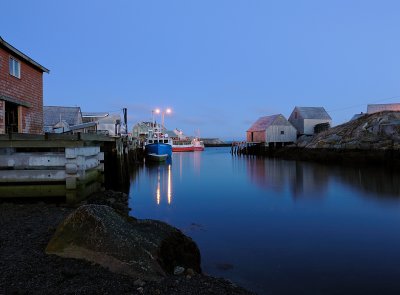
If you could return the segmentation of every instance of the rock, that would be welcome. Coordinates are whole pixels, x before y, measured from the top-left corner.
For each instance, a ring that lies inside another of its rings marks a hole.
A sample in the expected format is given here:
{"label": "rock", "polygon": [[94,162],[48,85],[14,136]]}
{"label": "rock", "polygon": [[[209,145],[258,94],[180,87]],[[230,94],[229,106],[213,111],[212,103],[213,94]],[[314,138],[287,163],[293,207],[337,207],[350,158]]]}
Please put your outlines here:
{"label": "rock", "polygon": [[297,146],[307,148],[340,149],[360,149],[364,150],[377,149],[394,149],[395,143],[400,142],[400,112],[385,111],[380,113],[368,114],[359,118],[335,127],[314,136],[310,140],[306,140],[303,136],[298,139]]}
{"label": "rock", "polygon": [[58,227],[54,235],[46,247],[46,253],[71,258],[84,259],[101,265],[114,272],[120,273],[145,280],[157,281],[166,275],[174,273],[174,266],[178,264],[185,267],[189,267],[201,273],[200,262],[200,253],[196,244],[177,229],[163,222],[151,220],[142,220],[120,215],[109,206],[91,204],[82,206],[71,213]]}
{"label": "rock", "polygon": [[[107,205],[115,209],[120,213],[124,215],[128,215],[129,213],[128,202],[128,195],[124,193],[110,190],[106,190],[108,191],[97,192],[91,195],[86,201],[87,205],[88,204]],[[83,203],[80,204],[83,205]]]}
{"label": "rock", "polygon": [[146,284],[145,283],[143,280],[139,279],[138,279],[134,281],[134,285],[137,286],[142,287]]}
{"label": "rock", "polygon": [[186,271],[187,276],[188,275],[193,276],[196,274],[194,270],[192,268],[188,268]]}
{"label": "rock", "polygon": [[116,200],[114,199],[116,198],[108,198],[107,200],[110,204],[114,204]]}
{"label": "rock", "polygon": [[174,275],[182,275],[184,273],[185,269],[185,268],[180,266],[176,266],[174,269]]}

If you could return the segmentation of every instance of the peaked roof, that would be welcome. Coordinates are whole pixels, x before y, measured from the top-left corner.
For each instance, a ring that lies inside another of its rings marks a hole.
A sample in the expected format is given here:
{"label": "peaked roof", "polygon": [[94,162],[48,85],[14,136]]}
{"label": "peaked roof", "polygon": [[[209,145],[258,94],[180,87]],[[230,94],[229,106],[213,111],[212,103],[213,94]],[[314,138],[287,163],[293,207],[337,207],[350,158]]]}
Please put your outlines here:
{"label": "peaked roof", "polygon": [[279,114],[274,115],[261,117],[246,131],[252,132],[257,131],[262,131],[266,130],[269,126],[273,125],[274,121],[279,117],[282,116],[284,119],[283,115]]}
{"label": "peaked roof", "polygon": [[7,42],[0,36],[0,47],[4,47],[5,48],[19,58],[43,72],[49,73],[49,70],[38,63],[20,51]]}
{"label": "peaked roof", "polygon": [[73,107],[51,106],[44,106],[43,108],[44,122],[44,126],[53,126],[59,122],[60,122],[60,119],[66,122],[71,126],[76,125],[82,123],[81,112],[80,107]]}
{"label": "peaked roof", "polygon": [[300,116],[304,119],[321,119],[332,120],[328,113],[326,111],[323,107],[300,107],[296,106],[295,109],[296,110],[298,111]]}
{"label": "peaked roof", "polygon": [[82,117],[93,118],[101,118],[106,117],[110,114],[107,112],[82,112]]}

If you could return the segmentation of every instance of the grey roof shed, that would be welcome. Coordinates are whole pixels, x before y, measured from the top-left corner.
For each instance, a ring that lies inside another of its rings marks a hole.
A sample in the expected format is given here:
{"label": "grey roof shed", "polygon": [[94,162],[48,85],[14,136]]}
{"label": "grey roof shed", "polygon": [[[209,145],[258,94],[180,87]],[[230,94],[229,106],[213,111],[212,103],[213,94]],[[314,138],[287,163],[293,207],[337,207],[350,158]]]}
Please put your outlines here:
{"label": "grey roof shed", "polygon": [[80,107],[73,107],[53,106],[43,106],[44,122],[44,126],[53,126],[62,120],[63,121],[67,122],[69,126],[73,126],[82,123],[82,116]]}
{"label": "grey roof shed", "polygon": [[323,107],[296,107],[295,110],[297,109],[298,113],[299,116],[304,119],[317,119],[332,120],[332,119]]}

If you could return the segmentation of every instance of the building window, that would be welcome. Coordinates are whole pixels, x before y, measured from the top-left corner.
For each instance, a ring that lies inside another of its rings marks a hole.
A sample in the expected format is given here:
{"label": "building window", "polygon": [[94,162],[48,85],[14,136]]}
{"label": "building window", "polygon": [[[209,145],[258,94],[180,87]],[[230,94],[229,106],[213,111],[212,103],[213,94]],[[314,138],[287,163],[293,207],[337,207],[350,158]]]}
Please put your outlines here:
{"label": "building window", "polygon": [[281,133],[282,136],[284,133],[284,131],[279,132]]}
{"label": "building window", "polygon": [[20,62],[17,60],[11,57],[10,56],[9,65],[9,69],[10,75],[14,76],[18,78],[20,78]]}
{"label": "building window", "polygon": [[294,113],[295,119],[297,119],[297,112]]}

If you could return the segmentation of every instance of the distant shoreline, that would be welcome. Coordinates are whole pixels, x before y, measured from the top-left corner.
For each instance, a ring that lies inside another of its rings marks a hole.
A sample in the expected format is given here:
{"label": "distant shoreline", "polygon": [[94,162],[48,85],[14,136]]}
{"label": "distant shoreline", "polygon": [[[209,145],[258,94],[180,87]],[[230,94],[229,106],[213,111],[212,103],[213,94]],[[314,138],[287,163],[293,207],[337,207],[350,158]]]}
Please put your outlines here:
{"label": "distant shoreline", "polygon": [[215,144],[209,143],[211,144],[204,144],[206,148],[207,147],[229,147],[233,145],[230,143],[221,143]]}

